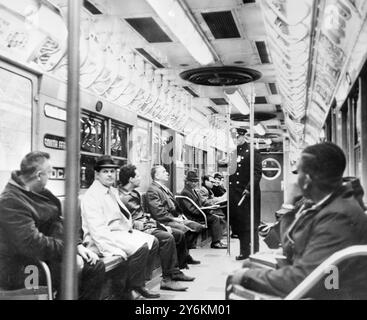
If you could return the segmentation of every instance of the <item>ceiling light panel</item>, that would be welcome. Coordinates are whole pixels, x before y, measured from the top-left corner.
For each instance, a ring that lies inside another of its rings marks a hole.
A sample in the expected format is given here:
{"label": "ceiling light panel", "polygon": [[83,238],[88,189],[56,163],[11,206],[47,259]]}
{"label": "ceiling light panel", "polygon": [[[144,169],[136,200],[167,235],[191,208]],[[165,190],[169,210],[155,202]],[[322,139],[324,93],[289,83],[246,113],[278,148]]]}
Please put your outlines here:
{"label": "ceiling light panel", "polygon": [[216,62],[215,61],[214,57],[209,47],[200,33],[197,29],[197,27],[192,20],[192,17],[185,10],[180,2],[176,0],[146,0],[151,6],[160,18],[185,47],[188,51],[200,64],[205,65]]}

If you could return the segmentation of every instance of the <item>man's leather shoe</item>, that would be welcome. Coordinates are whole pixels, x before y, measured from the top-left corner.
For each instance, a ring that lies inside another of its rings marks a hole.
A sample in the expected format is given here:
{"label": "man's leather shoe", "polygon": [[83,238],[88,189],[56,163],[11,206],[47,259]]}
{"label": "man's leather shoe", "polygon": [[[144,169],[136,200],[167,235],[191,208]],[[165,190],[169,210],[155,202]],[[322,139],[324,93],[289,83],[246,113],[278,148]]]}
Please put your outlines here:
{"label": "man's leather shoe", "polygon": [[160,296],[160,294],[155,292],[149,291],[147,288],[143,287],[137,287],[139,288],[134,288],[135,291],[141,295],[146,298],[159,298]]}
{"label": "man's leather shoe", "polygon": [[245,255],[241,254],[237,256],[234,258],[237,260],[244,260],[248,258],[248,255]]}
{"label": "man's leather shoe", "polygon": [[211,248],[218,249],[227,249],[227,246],[221,242],[215,242],[217,243],[212,243],[211,246]]}
{"label": "man's leather shoe", "polygon": [[192,258],[193,257],[189,255],[186,262],[188,263],[186,264],[200,264],[201,262],[197,260],[195,260]]}
{"label": "man's leather shoe", "polygon": [[183,273],[180,273],[172,275],[172,280],[179,281],[194,281],[195,279],[195,277],[188,276]]}
{"label": "man's leather shoe", "polygon": [[184,286],[183,286],[178,282],[170,280],[164,280],[166,279],[162,280],[160,285],[160,289],[164,290],[181,291],[185,291],[189,288]]}

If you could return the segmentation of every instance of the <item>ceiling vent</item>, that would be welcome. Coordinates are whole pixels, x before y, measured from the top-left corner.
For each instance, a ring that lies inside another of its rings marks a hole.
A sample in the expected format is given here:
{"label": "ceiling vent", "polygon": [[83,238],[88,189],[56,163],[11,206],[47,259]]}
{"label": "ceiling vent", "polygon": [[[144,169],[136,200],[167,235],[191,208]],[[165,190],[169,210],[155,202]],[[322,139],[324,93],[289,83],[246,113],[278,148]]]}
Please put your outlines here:
{"label": "ceiling vent", "polygon": [[221,11],[219,12],[212,12],[202,13],[203,18],[207,24],[215,39],[238,38],[242,37],[241,36],[237,27],[231,11]]}
{"label": "ceiling vent", "polygon": [[252,82],[261,78],[262,74],[255,70],[247,68],[232,66],[225,66],[221,67],[209,67],[193,69],[182,72],[180,75],[181,78],[190,82],[198,85],[215,86],[234,86]]}
{"label": "ceiling vent", "polygon": [[213,109],[215,108],[209,106],[208,108],[212,113],[217,114],[219,113],[215,110],[217,109]]}
{"label": "ceiling vent", "polygon": [[144,49],[142,48],[136,48],[135,50],[140,54],[149,62],[155,67],[159,69],[165,68],[164,67],[164,66],[152,56]]}
{"label": "ceiling vent", "polygon": [[260,59],[262,64],[270,63],[270,59],[266,45],[267,44],[263,41],[256,41],[255,43],[257,48]]}
{"label": "ceiling vent", "polygon": [[131,26],[133,28],[144,38],[150,43],[152,43],[172,42],[172,41],[169,37],[163,30],[156,22],[153,18],[149,17],[145,17],[147,18],[131,18],[125,19]]}
{"label": "ceiling vent", "polygon": [[196,97],[196,98],[200,96],[194,92],[193,89],[188,86],[183,86],[183,90],[184,89],[194,97]]}
{"label": "ceiling vent", "polygon": [[211,98],[210,100],[215,104],[220,106],[223,105],[228,105],[228,101],[227,103],[226,99],[222,98]]}
{"label": "ceiling vent", "polygon": [[276,84],[274,83],[268,83],[269,88],[272,95],[274,95],[278,94],[277,87],[276,89]]}
{"label": "ceiling vent", "polygon": [[103,14],[96,6],[89,1],[88,0],[84,0],[83,3],[84,8],[88,11],[93,15],[99,15]]}
{"label": "ceiling vent", "polygon": [[241,1],[245,4],[256,3],[256,0],[243,0]]}
{"label": "ceiling vent", "polygon": [[264,96],[258,96],[256,97],[255,98],[255,104],[266,104],[268,103],[266,97]]}
{"label": "ceiling vent", "polygon": [[[255,112],[254,114],[255,118],[255,122],[265,121],[273,119],[277,116],[276,115],[272,113],[262,112]],[[231,120],[236,121],[249,121],[249,115],[237,114],[232,114],[231,116]]]}

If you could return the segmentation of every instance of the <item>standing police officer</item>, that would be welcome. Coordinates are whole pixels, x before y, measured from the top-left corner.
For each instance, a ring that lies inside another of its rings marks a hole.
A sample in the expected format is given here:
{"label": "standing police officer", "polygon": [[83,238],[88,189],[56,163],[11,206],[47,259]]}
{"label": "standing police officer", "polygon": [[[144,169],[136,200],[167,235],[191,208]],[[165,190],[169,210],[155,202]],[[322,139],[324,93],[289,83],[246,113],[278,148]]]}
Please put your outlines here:
{"label": "standing police officer", "polygon": [[[248,130],[239,128],[234,132],[236,135],[235,141],[237,145],[237,150],[232,153],[230,159],[229,206],[231,228],[233,233],[238,235],[240,243],[240,253],[235,260],[242,260],[247,258],[251,252],[251,221],[250,198],[250,174],[250,146],[245,135]],[[260,222],[261,198],[261,193],[259,184],[262,176],[262,163],[261,156],[258,150],[254,148],[254,236],[254,251],[258,251],[259,244],[258,239],[257,229]],[[241,204],[238,206],[244,195],[245,197]]]}

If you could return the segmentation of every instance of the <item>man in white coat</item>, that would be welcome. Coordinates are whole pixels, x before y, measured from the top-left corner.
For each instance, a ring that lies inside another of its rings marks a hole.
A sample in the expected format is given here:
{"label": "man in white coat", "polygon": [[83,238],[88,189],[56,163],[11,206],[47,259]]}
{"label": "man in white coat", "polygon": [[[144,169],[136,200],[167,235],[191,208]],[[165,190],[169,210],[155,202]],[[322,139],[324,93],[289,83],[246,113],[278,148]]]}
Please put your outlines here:
{"label": "man in white coat", "polygon": [[[113,278],[122,277],[116,281],[121,283],[112,283],[121,295],[122,286],[127,294],[127,298],[131,298],[131,292],[134,290],[147,298],[158,298],[160,294],[149,291],[145,286],[146,275],[150,274],[152,270],[147,270],[148,266],[153,265],[152,261],[158,253],[159,244],[157,239],[153,236],[137,230],[133,229],[132,217],[129,211],[119,198],[117,189],[113,187],[116,177],[116,169],[118,167],[110,156],[102,156],[96,161],[95,168],[95,179],[93,183],[84,195],[81,201],[82,223],[84,235],[84,240],[90,249],[102,256],[120,256],[127,261],[127,270],[122,270]],[[126,281],[126,285],[122,284]]]}

